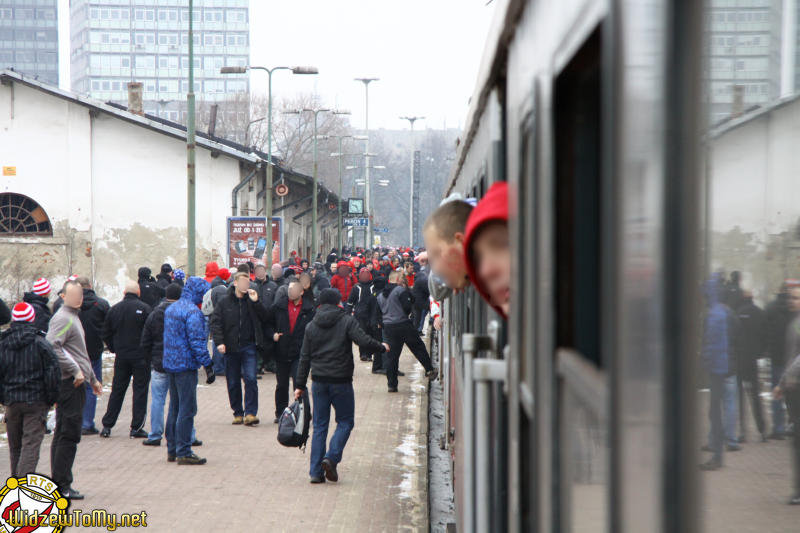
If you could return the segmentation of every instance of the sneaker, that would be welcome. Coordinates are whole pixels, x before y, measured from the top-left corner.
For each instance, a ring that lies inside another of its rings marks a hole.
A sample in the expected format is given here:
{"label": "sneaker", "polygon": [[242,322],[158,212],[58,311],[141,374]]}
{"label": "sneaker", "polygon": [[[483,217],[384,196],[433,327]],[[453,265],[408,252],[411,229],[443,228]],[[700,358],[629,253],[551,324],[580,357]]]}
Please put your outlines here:
{"label": "sneaker", "polygon": [[103,427],[99,434],[101,438],[109,438],[111,433],[111,429],[107,427]]}
{"label": "sneaker", "polygon": [[131,430],[130,434],[130,438],[148,438],[148,433],[142,429],[137,429],[139,430]]}
{"label": "sneaker", "polygon": [[377,370],[372,370],[372,374],[380,374],[384,375],[386,374],[386,370],[384,369],[375,369]]}
{"label": "sneaker", "polygon": [[274,424],[278,424],[280,420],[279,417],[275,417],[273,421]]}
{"label": "sneaker", "polygon": [[241,416],[234,416],[232,423],[234,425],[239,425],[243,424],[243,417]]}
{"label": "sneaker", "polygon": [[68,499],[73,500],[84,500],[85,496],[73,488],[69,488],[61,492],[62,496]]}
{"label": "sneaker", "polygon": [[396,393],[398,392],[398,388],[396,387],[389,387],[388,390],[389,393]]}
{"label": "sneaker", "polygon": [[202,465],[207,463],[206,459],[198,456],[193,453],[187,456],[178,457],[177,460],[178,465]]}
{"label": "sneaker", "polygon": [[176,455],[170,454],[168,454],[167,461],[170,462],[175,462],[176,460]]}
{"label": "sneaker", "polygon": [[202,446],[203,444],[204,443],[200,440],[196,439],[192,442],[191,446],[194,447]]}
{"label": "sneaker", "polygon": [[262,379],[262,375],[261,374],[257,374],[256,377],[257,380],[261,380]]}
{"label": "sneaker", "polygon": [[88,435],[94,435],[99,434],[99,430],[94,427],[90,427],[92,428],[82,428],[81,433],[81,435],[85,436]]}
{"label": "sneaker", "polygon": [[254,415],[246,415],[244,418],[244,425],[249,426],[257,425],[259,423],[259,419]]}
{"label": "sneaker", "polygon": [[328,458],[324,458],[322,461],[322,467],[325,473],[325,478],[330,481],[334,482],[338,482],[338,474],[336,469],[336,465]]}
{"label": "sneaker", "polygon": [[721,462],[713,459],[711,459],[705,463],[701,464],[699,469],[706,471],[711,471],[718,470],[722,466]]}
{"label": "sneaker", "polygon": [[143,441],[142,440],[142,444],[146,446],[160,446],[161,440],[160,438],[156,439],[151,439],[149,438]]}
{"label": "sneaker", "polygon": [[313,476],[309,479],[311,484],[316,484],[325,483],[325,478],[322,476]]}
{"label": "sneaker", "polygon": [[398,370],[397,375],[403,377],[401,376],[405,376],[405,373],[401,371]]}

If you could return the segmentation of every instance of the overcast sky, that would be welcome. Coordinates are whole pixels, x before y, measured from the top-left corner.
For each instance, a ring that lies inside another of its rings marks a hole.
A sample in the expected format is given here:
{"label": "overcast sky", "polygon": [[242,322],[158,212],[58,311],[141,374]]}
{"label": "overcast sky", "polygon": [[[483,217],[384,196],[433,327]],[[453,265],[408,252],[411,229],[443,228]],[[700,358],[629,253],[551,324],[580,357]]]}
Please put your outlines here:
{"label": "overcast sky", "polygon": [[[408,123],[397,118],[404,115],[420,115],[428,118],[414,127],[419,129],[463,126],[494,8],[484,0],[250,0],[251,61],[252,65],[271,66],[313,65],[319,68],[319,76],[294,76],[287,72],[277,72],[273,77],[273,92],[275,97],[289,96],[298,92],[317,92],[328,105],[350,110],[353,125],[362,129],[364,122],[364,88],[362,83],[353,81],[353,77],[377,77],[381,80],[370,84],[370,128],[408,128]],[[68,58],[68,20],[60,16],[61,58]],[[266,73],[256,70],[251,75],[251,91],[266,91]],[[59,0],[60,13],[68,13],[68,0]],[[66,68],[62,65],[62,87],[68,79]]]}

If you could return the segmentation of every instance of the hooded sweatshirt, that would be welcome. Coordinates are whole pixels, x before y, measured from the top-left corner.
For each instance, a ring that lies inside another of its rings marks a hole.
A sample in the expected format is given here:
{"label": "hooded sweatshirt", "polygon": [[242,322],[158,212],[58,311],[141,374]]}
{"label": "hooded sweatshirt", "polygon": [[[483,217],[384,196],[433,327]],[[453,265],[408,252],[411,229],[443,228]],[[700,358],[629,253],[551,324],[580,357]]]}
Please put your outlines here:
{"label": "hooded sweatshirt", "polygon": [[211,283],[217,276],[219,271],[219,267],[217,263],[212,261],[206,264],[205,273],[205,281]]}
{"label": "hooded sweatshirt", "polygon": [[708,307],[704,323],[702,345],[702,358],[705,370],[711,374],[728,376],[734,374],[736,370],[736,340],[735,336],[738,329],[738,320],[730,309],[721,302],[721,287],[717,278],[712,278],[705,283],[704,291]]}
{"label": "hooded sweatshirt", "polygon": [[498,222],[508,223],[508,187],[506,182],[496,182],[490,188],[486,194],[472,211],[469,217],[465,228],[464,251],[464,261],[470,281],[485,301],[491,305],[504,318],[508,318],[499,307],[492,304],[488,292],[478,276],[476,265],[472,256],[472,248],[476,238],[483,228],[489,223]]}
{"label": "hooded sweatshirt", "polygon": [[171,305],[165,310],[164,319],[164,336],[163,359],[162,363],[165,371],[175,373],[192,370],[211,365],[211,360],[208,354],[206,320],[198,306],[202,303],[203,296],[209,288],[209,284],[204,279],[197,277],[190,277],[187,281],[179,300]]}
{"label": "hooded sweatshirt", "polygon": [[411,323],[409,315],[412,310],[412,297],[410,291],[404,287],[396,284],[387,284],[382,293],[378,295],[377,301],[382,315],[382,321],[383,325],[388,326],[403,324],[405,322]]}
{"label": "hooded sweatshirt", "polygon": [[385,349],[381,343],[365,333],[356,320],[341,307],[329,304],[323,304],[318,309],[313,320],[306,328],[297,373],[296,388],[305,389],[310,369],[313,380],[317,382],[336,383],[347,383],[352,381],[354,366],[352,350],[352,342],[373,352],[384,353]]}
{"label": "hooded sweatshirt", "polygon": [[145,303],[152,308],[158,305],[158,304],[165,294],[165,289],[156,284],[155,280],[152,278],[151,271],[148,267],[141,267],[138,271],[138,282],[140,289],[140,299]]}

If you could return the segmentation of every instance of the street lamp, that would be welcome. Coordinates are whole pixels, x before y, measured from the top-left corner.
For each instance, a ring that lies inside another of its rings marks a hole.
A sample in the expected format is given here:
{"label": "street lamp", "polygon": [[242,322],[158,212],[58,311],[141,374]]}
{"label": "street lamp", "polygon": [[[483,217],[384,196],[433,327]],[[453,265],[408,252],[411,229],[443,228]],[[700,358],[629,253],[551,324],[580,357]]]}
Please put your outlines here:
{"label": "street lamp", "polygon": [[272,252],[273,248],[272,233],[272,199],[273,177],[272,152],[272,75],[275,70],[291,70],[293,74],[300,75],[305,75],[318,74],[318,70],[316,67],[306,66],[287,67],[283,66],[268,68],[260,66],[247,66],[243,67],[229,66],[227,67],[221,67],[220,74],[243,74],[250,70],[262,70],[268,73],[268,137],[267,156],[268,160],[267,171],[267,178],[265,190],[265,212],[267,220],[266,250],[268,250],[269,256],[269,260],[268,264],[272,264]]}
{"label": "street lamp", "polygon": [[411,156],[410,183],[409,223],[409,241],[408,246],[413,247],[414,233],[413,235],[414,227],[414,215],[413,208],[414,186],[414,157],[415,149],[414,126],[415,121],[424,119],[426,117],[420,116],[410,116],[408,117],[399,117],[403,120],[408,120],[410,124],[412,145]]}
{"label": "street lamp", "polygon": [[369,154],[369,138],[369,124],[368,120],[369,112],[369,96],[368,88],[370,83],[379,80],[379,78],[371,78],[363,77],[361,78],[354,78],[354,81],[359,81],[363,83],[365,88],[365,133],[366,137],[365,156],[365,178],[366,182],[365,193],[365,205],[367,213],[367,227],[365,231],[365,249],[370,249],[372,227],[371,218],[370,189],[369,182]]}
{"label": "street lamp", "polygon": [[342,177],[342,156],[349,155],[360,155],[358,154],[346,154],[342,152],[342,143],[343,139],[348,138],[355,140],[365,140],[366,136],[342,135],[330,135],[326,136],[320,136],[325,139],[332,138],[337,138],[339,151],[331,153],[331,157],[338,157],[338,175],[339,179],[338,198],[338,221],[337,242],[339,253],[341,254],[343,244],[342,235],[342,190],[343,186]]}

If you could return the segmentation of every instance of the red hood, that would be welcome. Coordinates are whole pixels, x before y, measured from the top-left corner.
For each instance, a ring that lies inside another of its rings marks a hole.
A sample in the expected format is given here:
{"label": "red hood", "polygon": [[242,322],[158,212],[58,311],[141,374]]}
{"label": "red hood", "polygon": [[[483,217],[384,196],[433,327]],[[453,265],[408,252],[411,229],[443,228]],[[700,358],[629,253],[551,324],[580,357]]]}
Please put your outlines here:
{"label": "red hood", "polygon": [[[474,239],[482,228],[488,223],[497,221],[508,222],[508,187],[506,182],[495,182],[490,188],[471,213],[466,224],[464,246],[464,259],[470,281],[486,302],[490,302],[489,296],[485,288],[478,279],[475,266],[472,261],[471,249]],[[500,308],[493,305],[492,306],[502,317],[507,318]]]}
{"label": "red hood", "polygon": [[209,282],[213,281],[217,276],[219,272],[219,267],[217,263],[212,261],[206,264],[205,273],[205,280]]}

